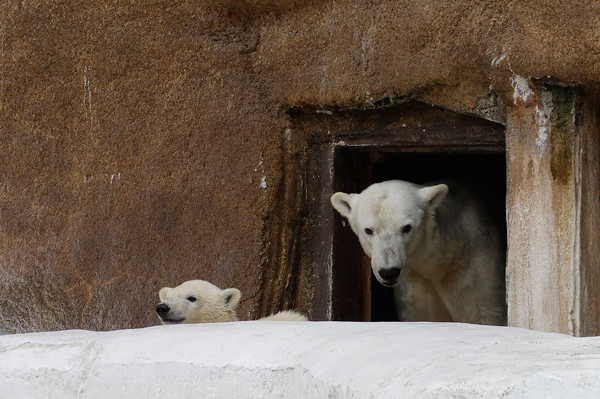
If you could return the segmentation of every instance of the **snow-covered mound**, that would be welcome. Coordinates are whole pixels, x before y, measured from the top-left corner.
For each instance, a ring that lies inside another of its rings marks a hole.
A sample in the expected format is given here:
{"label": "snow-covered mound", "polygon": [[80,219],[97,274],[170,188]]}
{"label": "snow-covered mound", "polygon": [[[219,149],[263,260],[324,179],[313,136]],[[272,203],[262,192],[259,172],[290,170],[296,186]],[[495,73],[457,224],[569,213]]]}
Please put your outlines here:
{"label": "snow-covered mound", "polygon": [[513,328],[443,323],[258,322],[164,326],[108,332],[72,331],[0,336],[0,398],[128,398],[228,398],[523,398],[600,398],[600,338],[577,338]]}

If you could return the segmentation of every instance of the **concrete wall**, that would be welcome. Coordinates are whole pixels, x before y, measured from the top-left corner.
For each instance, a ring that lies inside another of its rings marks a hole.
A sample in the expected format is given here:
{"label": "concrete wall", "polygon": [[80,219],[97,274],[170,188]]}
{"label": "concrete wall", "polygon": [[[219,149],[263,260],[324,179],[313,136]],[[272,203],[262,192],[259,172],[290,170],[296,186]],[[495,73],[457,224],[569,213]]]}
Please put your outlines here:
{"label": "concrete wall", "polygon": [[239,316],[248,319],[294,303],[288,263],[293,250],[293,230],[303,220],[286,209],[286,201],[299,196],[303,188],[287,184],[299,173],[285,157],[289,120],[284,111],[292,107],[337,109],[376,106],[381,99],[406,96],[457,111],[504,121],[518,98],[540,79],[585,88],[588,98],[600,80],[597,58],[600,50],[599,2],[425,1],[399,2],[383,1],[201,1],[128,3],[69,1],[32,2],[11,0],[0,3],[0,309],[0,333],[41,331],[67,328],[112,329],[155,325],[153,310],[159,288],[193,278],[207,279],[222,287],[237,286],[244,294]]}

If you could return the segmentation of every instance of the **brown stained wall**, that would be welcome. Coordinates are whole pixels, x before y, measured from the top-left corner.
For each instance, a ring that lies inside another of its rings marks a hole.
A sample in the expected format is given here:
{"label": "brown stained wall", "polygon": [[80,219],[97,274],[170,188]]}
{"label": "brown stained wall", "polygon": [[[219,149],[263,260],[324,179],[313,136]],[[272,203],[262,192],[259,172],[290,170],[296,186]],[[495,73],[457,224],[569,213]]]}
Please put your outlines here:
{"label": "brown stained wall", "polygon": [[282,306],[281,293],[290,290],[289,256],[294,256],[293,233],[303,219],[286,206],[299,198],[302,188],[295,182],[303,162],[287,156],[302,156],[303,148],[286,148],[289,121],[284,111],[291,106],[356,108],[370,105],[385,97],[410,96],[458,111],[487,115],[491,90],[499,93],[500,113],[512,102],[516,77],[549,79],[575,85],[594,86],[600,81],[600,4],[595,1],[565,2],[471,1],[331,1],[113,2],[57,1],[33,2],[10,0],[0,3],[0,310],[0,333],[41,331],[66,328],[109,329],[146,326],[157,323],[153,311],[159,287],[201,277],[221,286],[240,287],[245,297],[240,309],[241,318],[256,317]]}
{"label": "brown stained wall", "polygon": [[511,75],[521,75],[528,78],[552,78],[560,81],[581,84],[597,82],[600,75],[600,65],[595,61],[600,51],[600,4],[592,1],[569,2],[549,1],[441,1],[370,1],[326,2],[317,10],[307,7],[263,26],[257,57],[272,77],[278,102],[285,104],[340,105],[362,105],[385,96],[412,93],[456,109],[472,109],[489,87],[512,98]]}
{"label": "brown stained wall", "polygon": [[[240,312],[243,317],[255,307],[264,249],[264,223],[276,186],[280,126],[273,105],[265,101],[260,79],[254,76],[248,56],[257,36],[224,22],[219,13],[197,4],[148,3],[147,7],[68,1],[38,5],[10,1],[1,5],[1,51],[0,268],[0,332],[17,332],[72,328],[107,329],[152,325],[158,320],[152,310],[158,301],[157,290],[164,285],[175,285],[192,278],[205,278],[219,285],[240,287],[246,299]],[[266,175],[266,188],[261,188],[262,177]]]}

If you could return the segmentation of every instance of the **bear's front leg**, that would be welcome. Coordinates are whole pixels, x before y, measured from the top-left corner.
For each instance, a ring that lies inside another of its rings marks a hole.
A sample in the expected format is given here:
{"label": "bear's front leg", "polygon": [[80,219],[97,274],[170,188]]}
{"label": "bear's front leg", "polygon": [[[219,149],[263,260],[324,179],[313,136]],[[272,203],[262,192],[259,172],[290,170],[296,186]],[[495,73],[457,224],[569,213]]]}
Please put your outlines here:
{"label": "bear's front leg", "polygon": [[399,319],[402,321],[454,321],[440,297],[431,283],[418,277],[406,279],[398,284],[394,289],[394,295],[398,312]]}

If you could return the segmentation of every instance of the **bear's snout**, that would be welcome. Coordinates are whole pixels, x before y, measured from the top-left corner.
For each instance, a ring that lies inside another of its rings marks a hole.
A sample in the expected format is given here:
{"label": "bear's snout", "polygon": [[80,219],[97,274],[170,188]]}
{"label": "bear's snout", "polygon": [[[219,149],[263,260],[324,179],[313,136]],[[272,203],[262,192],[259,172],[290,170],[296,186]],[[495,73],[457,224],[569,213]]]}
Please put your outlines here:
{"label": "bear's snout", "polygon": [[170,307],[164,303],[159,303],[161,304],[157,305],[156,310],[157,313],[161,318],[167,315],[167,314],[170,310]]}
{"label": "bear's snout", "polygon": [[384,285],[391,286],[395,285],[400,274],[401,270],[400,268],[387,268],[385,269],[380,269],[378,272],[379,276],[385,281]]}

